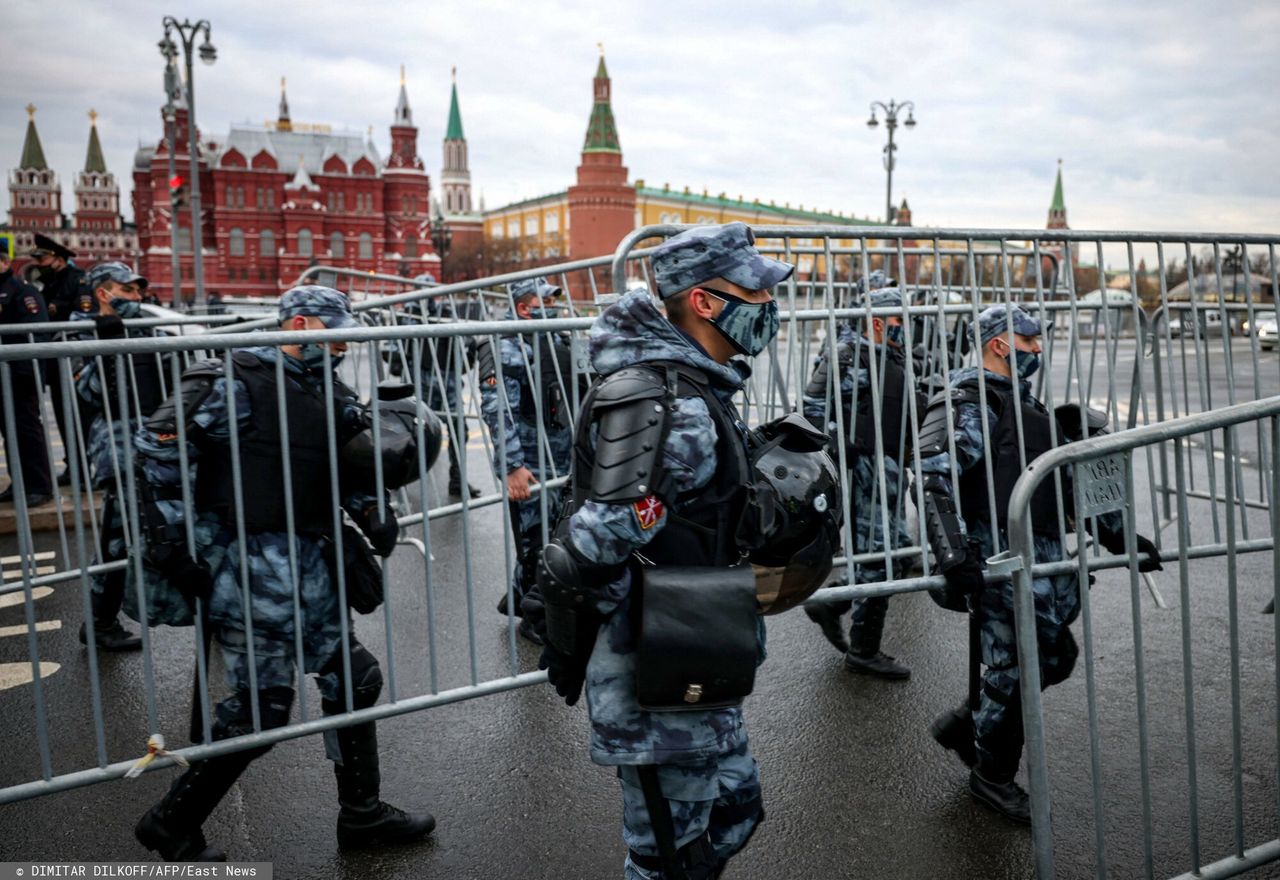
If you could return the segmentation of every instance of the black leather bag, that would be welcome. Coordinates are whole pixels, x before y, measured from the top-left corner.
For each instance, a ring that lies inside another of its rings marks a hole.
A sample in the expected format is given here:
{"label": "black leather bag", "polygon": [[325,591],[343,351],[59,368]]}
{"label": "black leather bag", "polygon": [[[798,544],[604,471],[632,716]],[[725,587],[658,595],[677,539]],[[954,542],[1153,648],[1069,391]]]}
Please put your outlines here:
{"label": "black leather bag", "polygon": [[647,711],[700,711],[739,705],[752,690],[758,661],[755,575],[750,565],[729,568],[706,566],[641,566],[636,570],[641,602],[637,640],[637,695],[640,706]]}

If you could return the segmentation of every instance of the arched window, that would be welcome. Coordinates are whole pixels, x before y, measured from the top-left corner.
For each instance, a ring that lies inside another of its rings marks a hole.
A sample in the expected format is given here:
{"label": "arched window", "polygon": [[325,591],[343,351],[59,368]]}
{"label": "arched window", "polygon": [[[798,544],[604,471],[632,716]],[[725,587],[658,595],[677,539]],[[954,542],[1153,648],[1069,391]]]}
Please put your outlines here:
{"label": "arched window", "polygon": [[245,256],[245,238],[243,230],[239,228],[233,228],[229,230],[228,241],[228,252],[230,256]]}
{"label": "arched window", "polygon": [[297,236],[297,252],[299,256],[310,257],[313,255],[313,238],[310,229],[303,228],[298,231]]}
{"label": "arched window", "polygon": [[361,234],[359,238],[358,255],[359,259],[373,259],[373,247],[372,236],[366,232]]}
{"label": "arched window", "polygon": [[418,255],[418,241],[415,235],[409,234],[405,239],[405,256],[408,258],[416,258]]}
{"label": "arched window", "polygon": [[259,251],[261,257],[275,257],[276,253],[276,248],[273,231],[265,229],[260,232],[259,241]]}
{"label": "arched window", "polygon": [[331,255],[336,258],[342,258],[345,254],[345,241],[341,232],[336,231],[332,233],[330,240],[330,247]]}

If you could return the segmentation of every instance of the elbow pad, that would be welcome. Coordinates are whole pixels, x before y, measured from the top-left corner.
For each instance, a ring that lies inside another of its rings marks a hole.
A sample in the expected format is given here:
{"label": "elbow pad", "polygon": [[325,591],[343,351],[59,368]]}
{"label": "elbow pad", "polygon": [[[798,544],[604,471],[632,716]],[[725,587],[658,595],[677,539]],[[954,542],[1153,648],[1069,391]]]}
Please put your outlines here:
{"label": "elbow pad", "polygon": [[969,550],[962,522],[945,478],[937,474],[929,474],[924,477],[924,507],[927,536],[939,569],[944,574],[967,561]]}

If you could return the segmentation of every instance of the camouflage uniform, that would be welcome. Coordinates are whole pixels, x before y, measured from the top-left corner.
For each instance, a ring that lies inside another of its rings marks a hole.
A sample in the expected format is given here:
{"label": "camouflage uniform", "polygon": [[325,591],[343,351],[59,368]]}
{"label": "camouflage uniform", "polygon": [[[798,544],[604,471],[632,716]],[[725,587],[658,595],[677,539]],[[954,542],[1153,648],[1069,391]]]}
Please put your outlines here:
{"label": "camouflage uniform", "polygon": [[[208,603],[208,617],[227,658],[227,685],[236,691],[250,690],[245,654],[250,627],[254,636],[259,690],[274,685],[292,686],[296,639],[301,638],[305,672],[319,672],[339,650],[342,613],[324,554],[324,543],[312,536],[277,532],[248,532],[243,550],[247,561],[249,609],[244,606],[240,575],[241,552],[234,523],[227,523],[211,512],[196,511],[194,556],[204,562],[213,576],[213,590]],[[200,434],[204,445],[230,445],[232,400],[234,393],[236,427],[242,437],[255,422],[243,383],[237,378],[230,394],[225,376],[216,378],[210,393],[186,419]],[[141,476],[163,496],[180,492],[181,475],[177,437],[157,434],[144,427],[135,436]],[[246,349],[269,364],[283,357],[286,371],[322,393],[323,377],[272,346]],[[344,699],[335,674],[318,679],[323,699],[336,701]],[[157,501],[170,524],[182,525],[184,515],[181,501]],[[354,493],[341,501],[347,510],[363,510],[374,500],[368,494]],[[294,579],[290,570],[290,547],[297,558],[297,597],[301,629],[294,629]],[[192,466],[199,467],[200,448],[189,442],[187,452]],[[360,409],[354,404],[336,416],[348,420],[358,417]],[[250,493],[245,492],[245,506],[254,503]]]}
{"label": "camouflage uniform", "polygon": [[[740,707],[700,712],[649,713],[638,706],[635,693],[635,641],[630,596],[631,577],[628,572],[604,590],[596,608],[607,617],[588,664],[585,687],[591,724],[591,757],[596,763],[617,766],[624,797],[624,837],[630,850],[656,855],[657,849],[635,766],[657,763],[662,790],[671,804],[677,846],[682,846],[708,831],[717,855],[724,861],[745,846],[760,819],[760,784]],[[693,365],[711,376],[715,393],[728,403],[749,374],[745,361],[735,360],[725,367],[717,363],[659,313],[647,290],[631,291],[603,313],[590,331],[591,364],[602,377],[630,365],[654,361],[674,361]],[[666,511],[646,529],[631,506],[588,501],[569,519],[570,541],[585,559],[602,564],[620,563],[651,540],[666,525]],[[683,493],[707,485],[716,471],[716,428],[701,398],[680,398],[670,416],[663,452],[664,467],[675,479],[674,493]],[[647,880],[660,876],[627,860],[627,880]],[[761,660],[765,649],[764,622],[760,617],[758,635]]]}
{"label": "camouflage uniform", "polygon": [[[122,499],[127,480],[126,438],[140,427],[141,420],[164,399],[162,359],[154,353],[119,357],[103,356],[87,359],[73,378],[85,439],[91,487],[103,492],[103,511],[98,562],[109,562],[127,558],[127,540]],[[91,575],[91,597],[97,644],[113,649],[141,649],[140,639],[118,640],[125,635],[116,618],[123,602],[127,571],[119,570]],[[148,282],[123,263],[108,262],[95,265],[87,274],[86,285],[91,294],[108,281],[138,285],[144,291]],[[98,333],[86,329],[86,337],[117,338],[150,338],[151,330],[126,332],[117,317],[113,327],[104,324]],[[85,323],[106,318],[93,312],[77,311],[70,314],[70,321]],[[124,369],[125,398],[121,399],[114,378],[116,369]],[[82,627],[81,641],[88,642]]]}
{"label": "camouflage uniform", "polygon": [[[906,522],[902,491],[905,487],[898,449],[884,448],[884,485],[880,481],[875,455],[854,448],[852,433],[856,420],[850,417],[856,398],[861,408],[867,405],[873,392],[883,401],[887,366],[902,362],[901,350],[889,345],[880,345],[858,333],[850,323],[838,324],[836,345],[849,346],[856,355],[840,366],[840,401],[845,413],[845,443],[854,554],[880,553],[912,545]],[[826,629],[834,626],[833,643],[843,649],[843,633],[839,632],[838,619],[852,608],[851,633],[854,651],[850,662],[856,665],[858,656],[877,656],[889,599],[885,596],[805,605],[807,613]],[[825,383],[811,382],[802,400],[803,414],[830,435],[832,451],[838,449],[839,436],[834,415],[836,399],[830,378]],[[892,579],[892,570],[883,560],[856,564],[850,583],[877,583]],[[877,308],[903,305],[900,295],[894,288],[872,292],[868,305]],[[884,654],[883,663],[877,663],[878,675],[893,670],[890,677],[905,677],[908,670]],[[873,391],[871,371],[861,360],[863,355],[877,362],[880,387]],[[826,371],[826,351],[815,368],[815,378]],[[883,282],[883,272],[872,272],[872,283]],[[882,514],[886,510],[888,518],[888,534]],[[872,410],[868,409],[860,418],[868,418]],[[832,458],[838,463],[838,455],[833,451]]]}
{"label": "camouflage uniform", "polygon": [[[987,585],[969,602],[980,623],[983,681],[979,707],[972,712],[979,767],[998,767],[1010,777],[1017,768],[1022,746],[1018,660],[1014,630],[1013,585],[1011,580]],[[1068,626],[1078,616],[1080,598],[1075,574],[1035,578],[1031,581],[1035,604],[1041,678],[1045,686],[1063,681],[1070,675],[1079,651]],[[956,475],[985,466],[982,415],[979,404],[960,403],[954,411]],[[997,535],[987,517],[965,522],[967,535],[980,540],[983,557],[988,558],[1009,548],[1007,534],[1001,529]],[[1038,531],[1034,536],[1034,562],[1039,563],[1058,561],[1065,557],[1060,539]],[[939,474],[951,480],[951,455],[944,452],[921,461],[921,472]],[[974,382],[978,367],[968,367],[952,372],[951,387]],[[989,387],[1012,388],[1011,379],[985,369],[983,378]],[[986,409],[987,431],[993,431],[999,415],[989,405]],[[1032,400],[1030,381],[1021,381],[1019,390],[1023,399]]]}
{"label": "camouflage uniform", "polygon": [[[496,358],[500,365],[502,384],[499,388],[497,374],[481,377],[481,414],[490,432],[493,448],[493,472],[502,477],[522,467],[529,469],[539,484],[568,474],[573,440],[572,431],[569,427],[545,429],[546,444],[539,455],[539,426],[536,420],[522,417],[521,410],[537,394],[538,380],[534,352],[535,336],[513,335],[500,337]],[[543,525],[550,531],[561,513],[560,490],[536,493],[526,500],[508,502],[516,548],[516,559],[511,581],[511,590],[518,608],[522,597],[533,585],[533,572],[538,554],[545,541]],[[542,297],[549,290],[558,290],[540,279],[514,284],[511,293],[515,299],[536,291]],[[505,315],[506,320],[519,320],[513,307]],[[561,379],[566,389],[571,385],[572,377],[565,374]],[[507,599],[504,594],[498,608],[506,613]]]}
{"label": "camouflage uniform", "polygon": [[[461,337],[450,337],[437,340],[428,340],[423,343],[423,358],[420,367],[422,385],[425,390],[427,406],[438,414],[449,436],[450,492],[459,495],[462,489],[460,459],[464,457],[469,435],[465,420],[461,419],[462,429],[457,438],[460,415],[459,385],[474,362],[474,344],[466,341]],[[432,297],[425,300],[425,313],[429,319],[447,322],[458,320],[482,320],[486,317],[483,305],[476,300],[463,300],[456,302],[452,298]]]}
{"label": "camouflage uniform", "polygon": [[[295,531],[280,530],[276,524],[287,518],[281,498],[255,498],[249,485],[244,490],[244,527],[236,525],[235,512],[219,513],[233,496],[231,487],[199,482],[202,467],[221,477],[230,467],[224,452],[235,429],[240,443],[242,480],[261,479],[274,460],[266,439],[280,436],[276,412],[253,412],[253,407],[274,395],[274,367],[280,363],[290,382],[285,391],[290,448],[278,453],[307,463],[325,443],[331,415],[324,400],[323,343],[299,343],[299,357],[271,347],[253,347],[234,354],[235,378],[197,366],[188,371],[181,393],[192,395],[183,417],[188,428],[187,453],[202,506],[195,509],[194,552],[188,560],[186,539],[157,559],[158,546],[147,547],[148,558],[173,581],[202,576],[212,581],[205,604],[207,630],[220,644],[231,695],[215,706],[212,736],[215,741],[287,725],[294,695],[294,666],[300,660],[304,673],[315,673],[324,715],[336,715],[373,706],[381,692],[382,676],[377,659],[357,641],[331,575],[329,545],[337,539],[322,498],[329,497],[327,465],[311,485],[299,482],[299,461],[292,461]],[[419,839],[434,828],[434,817],[404,813],[380,800],[376,723],[361,721],[324,732],[326,754],[334,763],[340,808],[336,830],[340,847],[373,847]],[[135,834],[144,845],[170,860],[218,860],[202,834],[201,825],[249,763],[271,748],[251,747],[193,763],[139,822]],[[137,431],[136,447],[148,533],[164,546],[185,535],[180,450],[171,415],[164,406]],[[329,329],[357,326],[344,294],[316,285],[295,288],[281,297],[281,325],[299,316],[319,318]],[[367,409],[334,376],[332,420],[340,442],[368,429]],[[377,547],[393,523],[371,521],[376,499],[359,489],[345,491],[340,504]],[[346,678],[342,636],[344,624],[348,632],[350,679]]]}

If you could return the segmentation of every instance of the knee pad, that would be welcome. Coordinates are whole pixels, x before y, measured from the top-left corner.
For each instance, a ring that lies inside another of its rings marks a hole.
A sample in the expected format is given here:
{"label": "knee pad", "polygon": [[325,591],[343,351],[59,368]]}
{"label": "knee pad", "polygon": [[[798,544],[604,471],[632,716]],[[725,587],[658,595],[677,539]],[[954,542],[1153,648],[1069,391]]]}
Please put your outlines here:
{"label": "knee pad", "polygon": [[[383,682],[382,672],[377,658],[366,648],[357,642],[351,646],[350,653],[352,706],[356,710],[370,707],[375,704],[380,694]],[[340,649],[325,665],[321,674],[336,673],[339,684],[336,700],[322,700],[322,709],[327,715],[340,714],[346,711],[342,653]]]}

